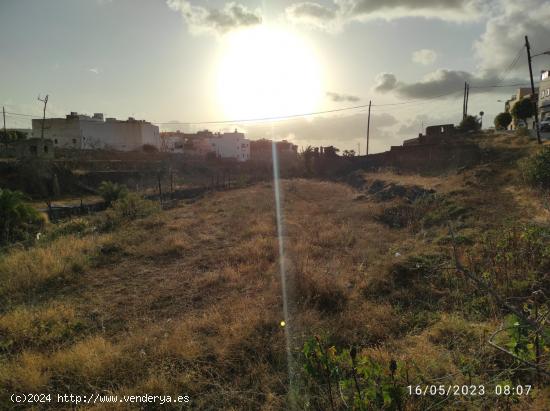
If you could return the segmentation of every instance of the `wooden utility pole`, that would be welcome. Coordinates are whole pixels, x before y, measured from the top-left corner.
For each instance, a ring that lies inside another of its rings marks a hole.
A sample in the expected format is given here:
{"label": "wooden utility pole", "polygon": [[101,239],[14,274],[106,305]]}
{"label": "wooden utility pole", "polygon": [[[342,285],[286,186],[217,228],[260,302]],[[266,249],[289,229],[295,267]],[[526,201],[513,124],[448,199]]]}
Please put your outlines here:
{"label": "wooden utility pole", "polygon": [[464,87],[463,104],[463,121],[466,117],[466,98],[467,86],[467,82],[465,82]]}
{"label": "wooden utility pole", "polygon": [[3,105],[3,124],[4,134],[6,134],[6,128],[5,113],[5,108]]}
{"label": "wooden utility pole", "polygon": [[531,99],[533,103],[535,112],[535,124],[537,139],[538,144],[542,144],[539,127],[538,114],[538,108],[537,101],[535,98],[535,91],[534,82],[533,78],[532,65],[529,40],[527,34],[525,37],[525,44],[527,52],[528,64],[530,77],[531,89]]}
{"label": "wooden utility pole", "polygon": [[38,96],[38,100],[44,103],[43,114],[42,124],[41,131],[41,139],[45,138],[44,137],[45,116],[46,112],[46,107],[48,100],[48,95],[46,95],[44,99],[42,99],[39,97]]}
{"label": "wooden utility pole", "polygon": [[369,149],[370,131],[370,126],[371,108],[371,100],[369,100],[368,113],[367,133],[366,154],[367,156],[369,153]]}

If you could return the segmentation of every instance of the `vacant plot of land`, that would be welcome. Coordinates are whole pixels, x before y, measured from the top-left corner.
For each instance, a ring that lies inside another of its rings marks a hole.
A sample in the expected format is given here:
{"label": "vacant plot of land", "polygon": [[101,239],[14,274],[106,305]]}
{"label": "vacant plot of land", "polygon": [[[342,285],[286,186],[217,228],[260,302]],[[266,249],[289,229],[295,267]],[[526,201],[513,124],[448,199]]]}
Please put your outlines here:
{"label": "vacant plot of land", "polygon": [[[84,220],[82,230],[44,242],[29,250],[14,250],[0,260],[0,297],[4,307],[0,314],[0,403],[9,404],[10,392],[149,394],[190,395],[193,409],[288,409],[288,379],[279,264],[278,241],[273,186],[263,183],[249,188],[213,193],[200,200],[129,223],[106,233],[94,228],[95,219]],[[355,346],[365,355],[386,367],[393,359],[406,366],[411,383],[480,384],[504,380],[512,376],[501,371],[513,365],[509,358],[486,345],[487,334],[495,330],[500,319],[499,309],[453,270],[449,229],[451,223],[460,249],[465,251],[486,231],[500,227],[506,219],[528,222],[532,215],[525,200],[526,190],[515,187],[494,164],[448,176],[404,179],[390,173],[364,176],[390,183],[414,184],[437,191],[426,203],[408,202],[399,197],[374,202],[346,184],[304,180],[286,180],[282,185],[284,244],[290,315],[291,348],[296,366],[293,390],[302,398],[300,408],[313,396],[301,371],[301,348],[315,335],[338,350]],[[441,398],[404,398],[407,409],[442,408],[459,409],[484,407],[501,399],[469,398],[449,399],[437,406]],[[544,390],[535,389],[536,396],[507,406],[525,409],[544,406]],[[123,404],[117,409],[138,409],[137,405]],[[540,204],[538,218],[548,221]],[[90,409],[112,409],[96,404]]]}

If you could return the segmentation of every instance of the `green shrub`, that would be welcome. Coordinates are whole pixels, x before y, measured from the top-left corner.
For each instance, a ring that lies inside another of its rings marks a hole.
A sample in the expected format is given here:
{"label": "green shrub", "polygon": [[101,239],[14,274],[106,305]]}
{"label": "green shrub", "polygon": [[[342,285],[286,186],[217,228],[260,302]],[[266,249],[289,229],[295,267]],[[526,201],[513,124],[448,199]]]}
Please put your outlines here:
{"label": "green shrub", "polygon": [[157,203],[143,198],[137,194],[133,193],[129,193],[124,197],[119,199],[112,203],[111,207],[105,212],[103,220],[103,229],[111,229],[119,225],[124,222],[146,217],[159,211],[160,207]]}
{"label": "green shrub", "polygon": [[67,221],[64,221],[54,225],[52,229],[45,233],[44,237],[43,237],[46,241],[58,238],[59,237],[69,235],[76,235],[80,236],[92,233],[95,229],[90,220],[82,217],[76,217],[78,218],[73,218]]}
{"label": "green shrub", "polygon": [[520,166],[524,178],[529,184],[545,188],[550,188],[550,147],[546,146],[535,155],[521,161]]}
{"label": "green shrub", "polygon": [[18,191],[12,191],[8,189],[0,189],[0,244],[7,244],[14,241],[26,240],[37,232],[43,224],[44,220],[34,208],[24,203],[24,195]]}
{"label": "green shrub", "polygon": [[407,379],[405,365],[392,359],[387,364],[381,363],[360,352],[355,348],[338,350],[333,346],[326,346],[318,336],[305,342],[303,346],[301,359],[306,390],[305,395],[305,403],[309,405],[308,409],[338,410],[343,409],[361,410],[402,409],[410,397],[406,395],[405,387]]}
{"label": "green shrub", "polygon": [[99,187],[99,193],[104,200],[108,206],[117,200],[125,197],[129,194],[126,186],[111,182],[112,181],[103,181]]}

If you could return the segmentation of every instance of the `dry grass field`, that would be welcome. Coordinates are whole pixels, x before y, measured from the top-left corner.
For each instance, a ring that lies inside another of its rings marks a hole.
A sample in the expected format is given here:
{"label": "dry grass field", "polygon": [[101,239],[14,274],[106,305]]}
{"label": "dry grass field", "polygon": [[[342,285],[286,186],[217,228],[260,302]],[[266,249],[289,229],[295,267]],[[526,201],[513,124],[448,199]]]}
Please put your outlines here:
{"label": "dry grass field", "polygon": [[[190,395],[192,405],[166,405],[164,409],[284,410],[289,408],[287,362],[283,317],[277,230],[273,184],[261,183],[251,187],[220,192],[104,230],[100,229],[102,215],[65,223],[64,230],[51,228],[37,245],[29,249],[13,249],[0,260],[0,408],[12,410],[8,395],[13,392],[148,394]],[[541,196],[521,184],[514,157],[501,156],[484,165],[435,177],[405,176],[387,172],[364,174],[365,187],[356,189],[344,183],[297,179],[282,181],[282,197],[285,258],[288,280],[291,344],[295,364],[294,393],[299,409],[330,409],[325,388],[314,387],[302,367],[302,346],[314,336],[336,352],[354,346],[362,356],[382,365],[385,375],[392,360],[398,361],[398,372],[412,384],[494,384],[501,381],[533,380],[533,373],[487,344],[487,336],[497,329],[505,313],[487,295],[454,269],[452,245],[457,245],[460,256],[473,267],[482,267],[495,239],[503,238],[509,227],[521,227],[534,221],[548,225],[550,215]],[[548,388],[538,385],[528,397],[417,397],[405,395],[399,409],[497,409],[534,410],[550,408]],[[435,190],[435,200],[409,202],[399,194],[382,199],[368,191],[374,181]],[[519,276],[532,269],[527,254],[508,266]],[[95,404],[82,409],[141,409],[135,404]],[[515,276],[503,293],[511,298],[525,289]],[[498,140],[499,147],[514,153],[526,149]],[[334,408],[346,409],[341,401]],[[450,237],[449,223],[456,239]]]}

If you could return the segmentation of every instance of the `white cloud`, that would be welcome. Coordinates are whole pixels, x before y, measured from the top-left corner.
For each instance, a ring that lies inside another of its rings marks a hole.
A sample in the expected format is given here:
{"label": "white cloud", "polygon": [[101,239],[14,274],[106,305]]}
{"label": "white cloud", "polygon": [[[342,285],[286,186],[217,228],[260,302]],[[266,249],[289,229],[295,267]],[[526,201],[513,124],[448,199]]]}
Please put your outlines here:
{"label": "white cloud", "polygon": [[419,49],[421,50],[414,51],[412,54],[412,61],[419,64],[426,65],[430,65],[434,63],[437,58],[437,54],[434,50],[428,49]]}
{"label": "white cloud", "polygon": [[95,74],[99,74],[100,70],[98,68],[94,67],[93,68],[89,68],[88,71]]}
{"label": "white cloud", "polygon": [[[484,32],[474,45],[474,50],[482,69],[491,69],[504,71],[508,68],[522,46],[525,42],[524,36],[528,35],[533,51],[544,51],[550,49],[550,5],[547,0],[523,0],[519,2],[510,0],[501,0],[496,5],[495,10],[487,22]],[[526,73],[526,55],[524,49],[516,65],[509,73],[519,72]],[[550,66],[550,60],[542,58],[533,60],[535,67],[534,73],[537,73],[539,69]]]}
{"label": "white cloud", "polygon": [[[365,112],[345,115],[331,116],[323,116],[311,118],[296,118],[274,123],[244,124],[238,127],[246,132],[248,138],[254,139],[267,138],[279,140],[288,139],[301,146],[314,145],[333,145],[341,149],[348,148],[356,149],[356,143],[365,141],[366,119],[367,114]],[[393,115],[386,113],[374,113],[371,117],[371,126],[370,133],[373,150],[381,150],[386,149],[392,144],[397,144],[401,139],[388,129],[398,125],[398,121]]]}
{"label": "white cloud", "polygon": [[208,33],[222,35],[230,31],[245,27],[253,26],[262,23],[262,17],[259,11],[251,11],[246,6],[233,2],[226,3],[222,9],[213,9],[192,5],[188,0],[166,0],[168,6],[175,11],[179,11],[186,22],[191,33],[196,34]]}
{"label": "white cloud", "polygon": [[487,11],[492,0],[333,0],[332,5],[328,6],[313,1],[300,2],[287,7],[286,15],[289,20],[295,23],[302,23],[329,31],[336,31],[346,24],[353,21],[368,21],[377,19],[390,20],[408,17],[418,17],[436,19],[447,21],[462,22],[480,20]]}
{"label": "white cloud", "polygon": [[376,76],[374,90],[382,93],[394,90],[397,84],[397,79],[395,75],[391,73],[385,73],[381,73]]}
{"label": "white cloud", "polygon": [[285,12],[287,19],[293,23],[300,24],[329,31],[337,31],[341,26],[339,19],[339,14],[337,9],[333,7],[327,7],[318,3],[310,2],[303,2],[294,4],[286,8]]}
{"label": "white cloud", "polygon": [[326,92],[326,97],[330,99],[331,101],[336,102],[358,102],[362,99],[361,98],[357,96],[333,92]]}

